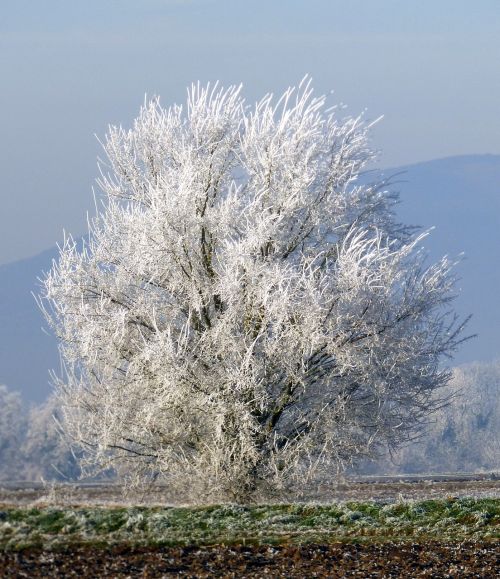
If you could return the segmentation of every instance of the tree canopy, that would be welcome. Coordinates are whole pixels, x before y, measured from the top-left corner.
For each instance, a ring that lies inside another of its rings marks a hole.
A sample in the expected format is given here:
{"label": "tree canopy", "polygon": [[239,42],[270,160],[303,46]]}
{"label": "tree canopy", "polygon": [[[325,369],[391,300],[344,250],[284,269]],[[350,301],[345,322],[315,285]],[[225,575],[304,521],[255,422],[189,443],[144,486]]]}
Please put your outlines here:
{"label": "tree canopy", "polygon": [[463,326],[450,309],[454,282],[449,259],[429,265],[421,243],[425,235],[399,223],[393,211],[398,197],[385,182],[361,179],[374,157],[369,145],[370,124],[361,117],[342,117],[341,111],[314,94],[308,79],[277,98],[267,95],[253,106],[246,105],[239,87],[191,86],[185,107],[162,108],[158,98],[145,103],[130,130],[112,126],[103,144],[106,155],[98,182],[104,196],[82,250],[70,236],[45,281],[44,301],[47,316],[60,339],[65,371],[56,384],[64,411],[66,431],[76,445],[84,448],[86,469],[114,467],[136,481],[160,476],[173,485],[189,483],[200,495],[240,499],[335,473],[355,459],[373,454],[382,444],[394,448],[417,432],[437,403],[436,393],[451,377],[440,361],[460,344]]}

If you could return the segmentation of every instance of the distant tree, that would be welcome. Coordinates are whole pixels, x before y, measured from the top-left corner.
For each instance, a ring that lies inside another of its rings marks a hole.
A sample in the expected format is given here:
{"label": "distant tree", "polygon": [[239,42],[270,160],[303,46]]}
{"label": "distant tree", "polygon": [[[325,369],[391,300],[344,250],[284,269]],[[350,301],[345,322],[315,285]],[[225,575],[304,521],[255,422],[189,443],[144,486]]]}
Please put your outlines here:
{"label": "distant tree", "polygon": [[323,476],[385,445],[395,448],[418,430],[436,404],[435,393],[451,376],[441,365],[442,356],[452,353],[460,342],[462,326],[449,311],[454,283],[448,259],[427,268],[420,235],[398,223],[392,212],[398,197],[382,182],[363,184],[359,177],[373,157],[368,145],[369,126],[360,117],[343,119],[304,83],[297,89],[288,89],[278,101],[268,94],[253,107],[246,107],[238,88],[191,87],[186,107],[162,109],[157,99],[145,104],[130,131],[112,126],[104,144],[108,162],[102,165],[99,184],[104,193],[102,208],[90,225],[89,241],[81,252],[68,237],[52,270],[46,277],[43,298],[49,320],[58,336],[67,370],[56,385],[69,437],[87,453],[82,465],[88,470],[116,466],[138,480],[158,477],[190,486],[202,495],[243,500],[271,488],[282,488]]}
{"label": "distant tree", "polygon": [[433,441],[428,440],[426,451],[429,462],[435,465],[434,470],[440,470],[444,467],[449,471],[473,471],[500,470],[500,362],[468,364],[455,369],[448,388],[458,395],[450,405],[439,412],[431,430]]}
{"label": "distant tree", "polygon": [[27,424],[26,410],[23,405],[21,397],[18,392],[12,392],[4,385],[0,385],[0,480],[20,480],[24,478],[23,473],[23,462],[20,449]]}
{"label": "distant tree", "polygon": [[358,468],[358,472],[386,474],[393,473],[484,472],[500,472],[500,361],[487,363],[478,362],[461,366],[453,369],[452,379],[442,390],[442,396],[449,398],[449,402],[432,415],[432,419],[422,436],[415,442],[404,447],[394,455],[392,460],[388,457],[371,464],[365,463]]}
{"label": "distant tree", "polygon": [[78,479],[80,472],[77,460],[67,440],[62,434],[59,425],[61,418],[57,398],[52,395],[46,402],[31,409],[28,418],[26,432],[21,445],[21,452],[23,463],[24,479],[29,480],[58,480],[65,481]]}

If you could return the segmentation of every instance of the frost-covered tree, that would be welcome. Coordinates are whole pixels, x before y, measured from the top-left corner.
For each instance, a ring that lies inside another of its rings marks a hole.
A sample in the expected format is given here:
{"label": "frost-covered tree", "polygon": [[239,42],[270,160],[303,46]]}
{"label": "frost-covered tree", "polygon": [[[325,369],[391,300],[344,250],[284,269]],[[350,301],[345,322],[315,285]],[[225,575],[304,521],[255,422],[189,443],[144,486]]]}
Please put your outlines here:
{"label": "frost-covered tree", "polygon": [[73,442],[86,450],[85,468],[119,468],[140,480],[153,476],[189,486],[203,495],[243,499],[269,487],[281,488],[331,473],[358,457],[368,455],[382,445],[396,447],[418,429],[435,405],[435,392],[450,378],[439,362],[460,343],[462,327],[448,310],[454,286],[448,259],[427,268],[420,235],[398,223],[392,211],[398,198],[381,182],[366,184],[359,178],[373,158],[368,142],[370,125],[361,118],[343,118],[304,82],[296,89],[289,89],[277,101],[270,94],[253,106],[246,106],[239,88],[191,87],[186,105],[162,109],[157,98],[145,104],[130,131],[112,126],[103,145],[107,156],[98,183],[105,195],[82,250],[68,237],[52,270],[46,277],[43,298],[50,322],[59,337],[66,370],[56,386],[65,413],[65,427]]}
{"label": "frost-covered tree", "polygon": [[450,396],[450,403],[435,413],[430,424],[421,440],[404,448],[394,456],[395,464],[387,461],[378,465],[377,472],[418,472],[422,473],[437,472],[463,472],[500,471],[500,361],[488,363],[478,362],[454,368],[452,378],[443,390],[443,394]]}
{"label": "frost-covered tree", "polygon": [[78,479],[80,472],[76,458],[61,431],[60,424],[60,411],[57,398],[52,396],[42,404],[32,407],[29,413],[26,430],[24,434],[20,451],[23,463],[23,479],[32,481],[39,480],[49,481],[54,480],[60,480],[64,481]]}
{"label": "frost-covered tree", "polygon": [[0,385],[0,480],[20,480],[24,478],[23,467],[23,463],[20,448],[27,425],[27,420],[26,411],[19,393],[10,391],[5,385]]}
{"label": "frost-covered tree", "polygon": [[74,456],[67,442],[61,435],[57,420],[59,412],[57,398],[52,397],[44,403],[29,409],[18,392],[10,391],[5,385],[0,385],[0,480],[66,480],[78,477],[79,469]]}

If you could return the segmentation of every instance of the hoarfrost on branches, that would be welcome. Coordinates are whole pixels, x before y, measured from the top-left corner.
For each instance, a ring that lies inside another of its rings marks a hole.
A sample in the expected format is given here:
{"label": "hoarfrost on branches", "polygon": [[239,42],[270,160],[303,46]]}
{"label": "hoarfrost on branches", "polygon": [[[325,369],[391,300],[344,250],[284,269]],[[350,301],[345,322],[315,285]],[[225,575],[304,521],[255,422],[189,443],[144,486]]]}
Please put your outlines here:
{"label": "hoarfrost on branches", "polygon": [[131,130],[112,126],[103,144],[107,156],[98,183],[104,194],[100,211],[90,225],[89,239],[81,250],[70,236],[46,279],[43,300],[48,318],[59,337],[66,373],[56,382],[69,437],[86,451],[86,470],[114,467],[132,480],[165,479],[171,484],[189,485],[198,495],[242,500],[273,489],[289,488],[335,472],[357,458],[373,454],[382,444],[394,448],[416,433],[436,404],[435,393],[450,377],[439,361],[459,345],[463,325],[448,311],[454,284],[447,258],[427,268],[420,235],[398,223],[392,211],[397,199],[384,182],[365,184],[359,178],[373,158],[368,141],[370,126],[360,118],[340,118],[336,108],[328,108],[324,97],[315,97],[308,80],[276,99],[270,94],[253,106],[246,106],[239,87],[191,86],[186,107],[161,108],[158,98],[145,103]]}

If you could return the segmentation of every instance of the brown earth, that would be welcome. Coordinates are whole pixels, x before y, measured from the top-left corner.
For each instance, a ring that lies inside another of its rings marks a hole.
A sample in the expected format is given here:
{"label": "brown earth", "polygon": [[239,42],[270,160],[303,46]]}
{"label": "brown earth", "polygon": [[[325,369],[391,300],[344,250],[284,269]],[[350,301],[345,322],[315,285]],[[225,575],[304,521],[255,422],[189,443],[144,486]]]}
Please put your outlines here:
{"label": "brown earth", "polygon": [[243,578],[269,577],[304,578],[376,577],[481,578],[494,578],[500,576],[500,542],[472,543],[429,542],[425,544],[400,544],[392,543],[370,544],[344,544],[288,546],[225,546],[145,549],[124,547],[102,548],[78,547],[57,551],[29,551],[0,553],[0,578],[56,578],[63,577],[108,578],[140,577],[144,578],[177,577],[205,578],[212,577]]}

